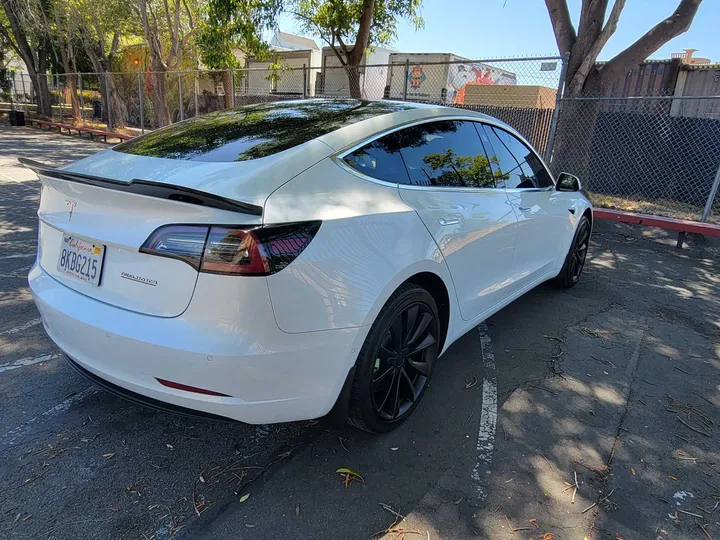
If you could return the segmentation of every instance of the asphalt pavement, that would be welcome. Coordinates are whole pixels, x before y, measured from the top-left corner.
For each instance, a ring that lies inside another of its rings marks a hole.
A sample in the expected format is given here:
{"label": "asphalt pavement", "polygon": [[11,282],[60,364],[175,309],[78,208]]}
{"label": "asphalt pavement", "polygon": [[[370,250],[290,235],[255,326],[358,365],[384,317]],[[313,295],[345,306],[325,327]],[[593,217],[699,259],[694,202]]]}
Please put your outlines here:
{"label": "asphalt pavement", "polygon": [[[537,538],[704,538],[720,537],[720,414],[720,247],[716,241],[695,239],[681,251],[674,248],[674,236],[661,230],[597,223],[587,266],[580,283],[568,292],[541,285],[459,340],[443,356],[422,404],[406,424],[386,436],[373,436],[323,419],[292,424],[257,426],[190,419],[135,406],[94,388],[65,365],[43,330],[28,290],[26,275],[36,252],[38,182],[33,173],[17,166],[20,155],[51,163],[72,162],[107,145],[1,124],[0,133],[0,423],[0,538],[17,539],[183,539],[386,538],[390,539]],[[358,472],[363,479],[350,482],[336,470],[345,466]]]}

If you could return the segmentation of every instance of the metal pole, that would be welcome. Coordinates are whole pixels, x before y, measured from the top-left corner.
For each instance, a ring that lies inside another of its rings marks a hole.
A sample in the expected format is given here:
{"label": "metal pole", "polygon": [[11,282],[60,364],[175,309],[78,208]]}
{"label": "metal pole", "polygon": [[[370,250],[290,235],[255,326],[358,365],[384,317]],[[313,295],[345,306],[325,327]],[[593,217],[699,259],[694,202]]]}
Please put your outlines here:
{"label": "metal pole", "polygon": [[111,106],[110,102],[109,79],[109,73],[105,72],[106,99],[107,113],[107,127],[108,131],[112,130]]}
{"label": "metal pole", "polygon": [[82,73],[78,73],[79,90],[80,94],[80,101],[81,111],[80,109],[81,118],[84,125],[84,103],[83,90],[82,77]]}
{"label": "metal pole", "polygon": [[233,69],[229,69],[230,82],[231,98],[231,106],[235,108],[235,88],[234,71]]}
{"label": "metal pole", "polygon": [[[59,81],[59,77],[56,73],[55,76],[55,86],[57,99],[57,103],[60,109],[60,119],[62,119],[62,105],[60,101],[60,92]],[[53,110],[52,107],[52,99],[51,102],[51,111]],[[54,119],[54,115],[53,113],[53,117]]]}
{"label": "metal pole", "polygon": [[303,64],[303,91],[302,95],[303,99],[307,99],[307,68],[306,64]]}
{"label": "metal pole", "polygon": [[554,143],[561,106],[561,102],[564,86],[566,70],[569,59],[569,52],[563,55],[562,64],[556,97],[555,107],[553,111],[545,152],[545,162],[549,165],[551,161]]}
{"label": "metal pole", "polygon": [[409,75],[409,59],[406,59],[405,63],[404,72],[404,77],[403,96],[403,100],[407,100],[408,81]]}
{"label": "metal pole", "polygon": [[138,71],[138,81],[139,103],[139,110],[140,120],[141,134],[144,134],[144,106],[143,102],[142,79],[142,72]]}
{"label": "metal pole", "polygon": [[182,92],[182,72],[178,70],[178,90],[179,94],[178,98],[179,104],[179,119],[180,121],[184,120],[184,106]]}
{"label": "metal pole", "polygon": [[26,88],[23,74],[21,72],[21,80],[23,91],[23,102],[25,105],[25,111],[27,112],[29,110],[27,104],[25,96],[26,94]]}
{"label": "metal pole", "polygon": [[194,112],[194,116],[198,116],[199,114],[199,108],[198,110],[199,105],[198,101],[199,85],[199,77],[197,72],[195,73],[194,84],[194,104],[195,108]]}
{"label": "metal pole", "polygon": [[720,166],[719,164],[714,180],[713,185],[708,196],[704,210],[701,220],[703,222],[707,222],[712,209],[713,203],[717,194],[720,183]]}

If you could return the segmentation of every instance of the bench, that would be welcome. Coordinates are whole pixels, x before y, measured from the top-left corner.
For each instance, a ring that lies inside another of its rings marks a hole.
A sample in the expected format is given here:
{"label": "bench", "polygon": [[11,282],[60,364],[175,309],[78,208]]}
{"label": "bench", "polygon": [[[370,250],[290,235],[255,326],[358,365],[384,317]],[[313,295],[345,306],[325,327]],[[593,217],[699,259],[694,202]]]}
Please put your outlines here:
{"label": "bench", "polygon": [[685,234],[697,234],[705,236],[720,237],[720,225],[694,221],[635,213],[603,208],[593,208],[593,214],[594,218],[614,221],[624,223],[635,224],[661,228],[668,230],[678,231],[678,236],[677,247],[681,248],[685,239]]}
{"label": "bench", "polygon": [[29,118],[25,119],[26,124],[31,126],[35,125],[42,129],[45,127],[58,129],[59,132],[67,131],[68,136],[74,131],[80,136],[84,133],[89,134],[92,140],[95,136],[103,137],[104,142],[107,142],[108,138],[115,138],[124,141],[134,138],[133,136],[91,128],[58,122],[49,121]]}

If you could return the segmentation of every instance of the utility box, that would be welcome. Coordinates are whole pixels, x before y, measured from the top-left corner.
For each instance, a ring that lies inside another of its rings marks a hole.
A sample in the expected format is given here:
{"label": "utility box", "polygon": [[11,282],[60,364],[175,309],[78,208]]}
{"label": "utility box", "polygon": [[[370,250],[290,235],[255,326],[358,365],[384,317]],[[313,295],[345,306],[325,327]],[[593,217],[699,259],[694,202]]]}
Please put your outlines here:
{"label": "utility box", "polygon": [[390,99],[406,99],[412,101],[421,101],[446,104],[461,104],[466,85],[517,85],[517,78],[515,73],[481,62],[473,62],[466,58],[450,53],[392,53],[389,58],[391,66],[388,72],[385,96]]}

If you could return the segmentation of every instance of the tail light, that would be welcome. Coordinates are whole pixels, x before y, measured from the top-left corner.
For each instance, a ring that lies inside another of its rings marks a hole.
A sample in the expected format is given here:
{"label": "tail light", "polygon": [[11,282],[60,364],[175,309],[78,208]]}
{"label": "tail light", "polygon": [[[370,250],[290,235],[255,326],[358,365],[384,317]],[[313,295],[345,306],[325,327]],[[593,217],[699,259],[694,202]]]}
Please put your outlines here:
{"label": "tail light", "polygon": [[280,271],[300,255],[314,237],[321,225],[320,221],[307,222],[270,226],[216,226],[194,225],[167,225],[159,228],[153,232],[140,249],[142,253],[179,259],[187,263],[200,272],[227,275],[251,275],[258,276],[269,275]]}

